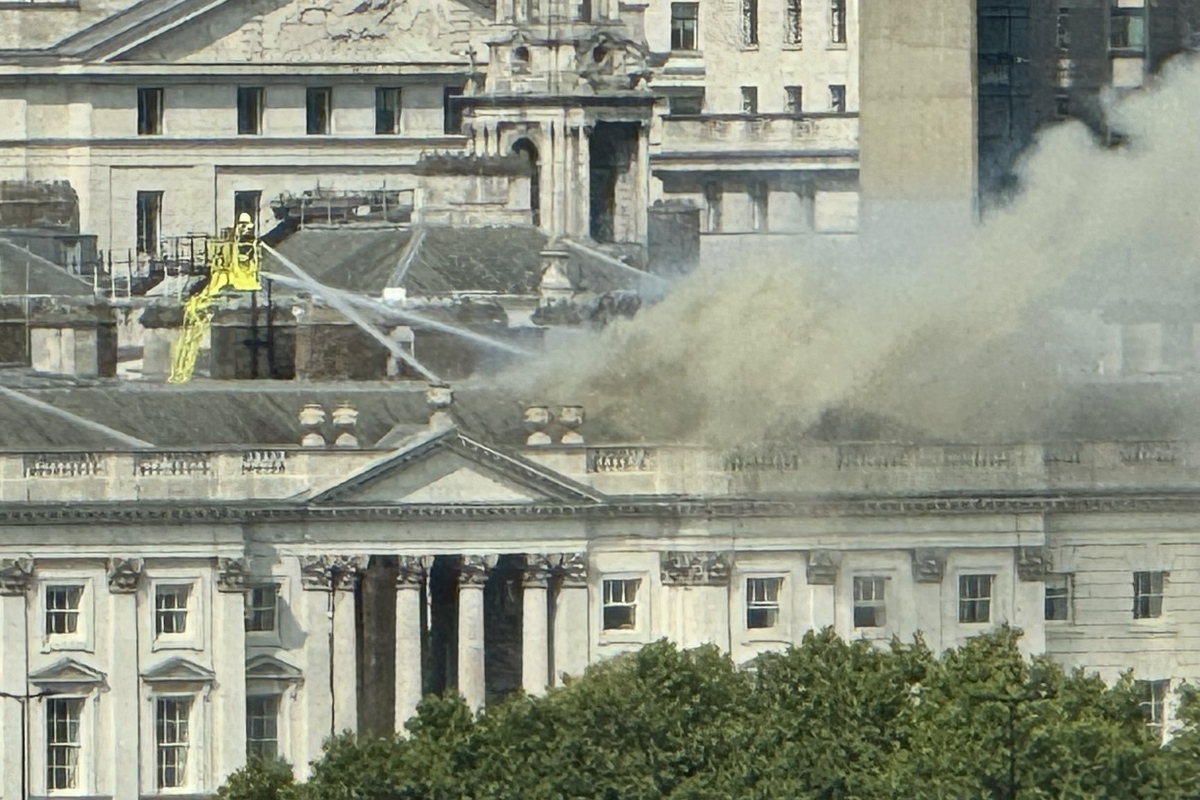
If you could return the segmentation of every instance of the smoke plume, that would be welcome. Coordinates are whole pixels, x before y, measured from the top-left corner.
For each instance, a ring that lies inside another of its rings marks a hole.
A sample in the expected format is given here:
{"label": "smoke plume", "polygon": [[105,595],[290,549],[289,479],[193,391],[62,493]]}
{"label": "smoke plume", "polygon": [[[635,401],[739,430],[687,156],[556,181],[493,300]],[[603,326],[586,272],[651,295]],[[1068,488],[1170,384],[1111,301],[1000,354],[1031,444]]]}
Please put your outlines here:
{"label": "smoke plume", "polygon": [[1153,87],[1110,103],[1109,121],[1128,141],[1120,148],[1107,147],[1084,124],[1068,122],[1046,130],[1021,165],[1022,192],[1015,202],[967,230],[948,230],[938,219],[909,230],[874,231],[854,243],[813,243],[787,262],[769,263],[747,251],[742,262],[710,267],[686,277],[657,305],[547,356],[528,391],[553,401],[583,403],[591,416],[622,417],[625,429],[647,438],[731,444],[820,429],[838,412],[884,421],[872,436],[996,440],[1042,435],[1061,409],[1066,389],[1060,375],[1063,354],[1078,346],[1087,349],[1095,332],[1071,333],[1052,312],[1066,301],[1102,297],[1114,277],[1169,296],[1176,281],[1193,282],[1200,203],[1200,71],[1192,63],[1172,63]]}

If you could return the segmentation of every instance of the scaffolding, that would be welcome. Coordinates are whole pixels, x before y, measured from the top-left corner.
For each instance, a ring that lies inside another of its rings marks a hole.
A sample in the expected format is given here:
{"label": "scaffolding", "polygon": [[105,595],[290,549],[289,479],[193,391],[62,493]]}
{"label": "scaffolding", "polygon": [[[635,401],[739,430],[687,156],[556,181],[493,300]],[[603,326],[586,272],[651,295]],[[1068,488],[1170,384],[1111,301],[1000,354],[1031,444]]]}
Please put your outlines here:
{"label": "scaffolding", "polygon": [[411,222],[415,201],[415,189],[388,189],[385,185],[378,189],[366,190],[337,190],[321,187],[319,183],[316,188],[297,195],[285,194],[273,201],[272,206],[276,216],[293,224],[299,229],[314,225],[327,226],[370,223],[385,224],[407,224]]}

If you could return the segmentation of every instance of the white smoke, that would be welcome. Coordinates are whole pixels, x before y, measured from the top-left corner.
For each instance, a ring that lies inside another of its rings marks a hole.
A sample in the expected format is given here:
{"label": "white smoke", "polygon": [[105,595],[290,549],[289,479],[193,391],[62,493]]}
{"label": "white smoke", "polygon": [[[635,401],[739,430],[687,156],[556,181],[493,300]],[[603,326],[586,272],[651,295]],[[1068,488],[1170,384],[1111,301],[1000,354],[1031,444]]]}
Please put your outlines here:
{"label": "white smoke", "polygon": [[700,271],[683,280],[663,302],[547,358],[529,388],[551,401],[582,402],[593,416],[624,417],[627,427],[651,439],[688,439],[730,444],[785,430],[806,430],[831,409],[853,409],[897,421],[897,430],[913,429],[944,437],[1013,438],[1035,431],[1060,390],[1055,378],[1054,353],[1066,346],[1043,312],[1069,278],[1089,289],[1089,274],[1167,265],[1166,273],[1191,273],[1195,270],[1200,189],[1200,69],[1178,60],[1148,89],[1114,102],[1108,111],[1114,127],[1129,138],[1127,147],[1106,149],[1082,123],[1066,123],[1045,131],[1021,167],[1023,191],[1015,203],[968,230],[946,230],[938,219],[917,230],[891,231],[844,248],[815,244],[797,253],[794,263],[767,263],[749,251],[743,262]]}

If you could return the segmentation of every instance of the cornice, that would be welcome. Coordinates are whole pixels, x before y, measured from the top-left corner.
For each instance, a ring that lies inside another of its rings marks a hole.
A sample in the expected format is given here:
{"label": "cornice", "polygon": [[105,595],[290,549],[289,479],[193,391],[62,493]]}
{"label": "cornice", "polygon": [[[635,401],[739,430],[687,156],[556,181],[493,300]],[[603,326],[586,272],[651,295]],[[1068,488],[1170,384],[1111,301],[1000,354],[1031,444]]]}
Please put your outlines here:
{"label": "cornice", "polygon": [[651,498],[620,498],[598,503],[345,505],[320,505],[286,501],[275,503],[197,503],[123,502],[45,506],[26,504],[0,505],[0,525],[121,523],[130,525],[210,523],[239,524],[390,520],[427,521],[509,519],[520,520],[569,519],[676,518],[685,519],[913,516],[1082,513],[1200,513],[1200,490],[1192,492],[1147,494],[942,496],[806,498],[677,498],[666,500]]}

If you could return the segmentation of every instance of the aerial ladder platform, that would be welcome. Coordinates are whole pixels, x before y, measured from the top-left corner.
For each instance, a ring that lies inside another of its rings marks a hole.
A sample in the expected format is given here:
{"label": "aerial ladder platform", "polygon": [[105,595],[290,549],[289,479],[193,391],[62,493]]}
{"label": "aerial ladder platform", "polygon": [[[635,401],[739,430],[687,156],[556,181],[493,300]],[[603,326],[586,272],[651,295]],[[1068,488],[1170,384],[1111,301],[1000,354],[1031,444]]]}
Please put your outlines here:
{"label": "aerial ladder platform", "polygon": [[262,246],[255,233],[255,227],[249,214],[244,213],[239,216],[235,227],[219,238],[210,239],[208,243],[209,275],[196,291],[184,301],[182,332],[171,351],[171,372],[167,380],[175,385],[191,381],[201,344],[210,329],[215,310],[213,305],[224,296],[236,293],[256,292],[262,289],[259,276]]}

